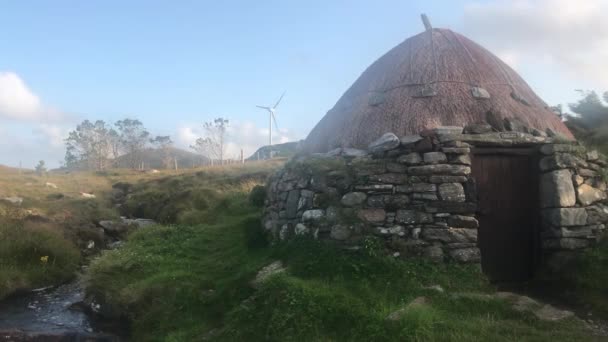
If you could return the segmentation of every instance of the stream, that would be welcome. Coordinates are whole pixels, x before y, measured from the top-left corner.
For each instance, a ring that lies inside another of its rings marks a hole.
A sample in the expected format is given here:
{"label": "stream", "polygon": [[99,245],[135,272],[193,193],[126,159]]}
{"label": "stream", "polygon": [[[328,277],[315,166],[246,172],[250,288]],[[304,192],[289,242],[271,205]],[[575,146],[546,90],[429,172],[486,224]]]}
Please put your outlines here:
{"label": "stream", "polygon": [[0,341],[124,341],[125,339],[109,333],[105,328],[109,328],[100,324],[90,315],[84,302],[84,289],[79,276],[76,280],[65,284],[53,287],[39,289],[24,293],[14,295],[0,302]]}

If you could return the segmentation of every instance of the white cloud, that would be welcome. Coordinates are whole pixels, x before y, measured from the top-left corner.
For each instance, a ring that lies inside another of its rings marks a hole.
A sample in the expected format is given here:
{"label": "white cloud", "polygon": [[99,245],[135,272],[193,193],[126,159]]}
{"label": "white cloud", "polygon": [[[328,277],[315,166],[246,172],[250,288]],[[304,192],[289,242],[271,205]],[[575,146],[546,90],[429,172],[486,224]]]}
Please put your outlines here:
{"label": "white cloud", "polygon": [[598,87],[608,88],[608,21],[605,16],[608,11],[608,1],[598,0],[573,1],[569,0],[496,0],[488,2],[472,2],[466,6],[464,17],[464,32],[496,53],[508,63],[516,68],[523,64],[541,67],[549,67],[566,74],[570,79],[591,81]]}
{"label": "white cloud", "polygon": [[61,120],[65,118],[62,113],[54,109],[43,104],[37,95],[31,91],[27,85],[17,74],[12,72],[0,71],[0,118],[22,121],[39,122],[53,122]]}
{"label": "white cloud", "polygon": [[[236,121],[230,123],[227,133],[226,153],[228,158],[238,158],[242,149],[246,159],[260,147],[268,144],[268,128],[261,128],[251,121]],[[195,142],[197,138],[206,135],[201,125],[183,124],[177,128],[176,145],[182,148],[187,148]],[[286,129],[280,129],[279,131],[273,130],[273,143],[283,143],[297,140],[294,133]]]}

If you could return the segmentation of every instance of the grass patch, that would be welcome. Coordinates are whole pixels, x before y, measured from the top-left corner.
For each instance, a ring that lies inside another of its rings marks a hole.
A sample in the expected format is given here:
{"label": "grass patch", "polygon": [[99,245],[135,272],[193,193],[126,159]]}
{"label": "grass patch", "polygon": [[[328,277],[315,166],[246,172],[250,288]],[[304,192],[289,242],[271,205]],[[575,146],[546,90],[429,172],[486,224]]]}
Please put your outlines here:
{"label": "grass patch", "polygon": [[19,289],[29,289],[59,283],[72,277],[79,264],[80,254],[74,244],[63,236],[59,228],[50,223],[28,222],[14,220],[0,219],[0,299]]}

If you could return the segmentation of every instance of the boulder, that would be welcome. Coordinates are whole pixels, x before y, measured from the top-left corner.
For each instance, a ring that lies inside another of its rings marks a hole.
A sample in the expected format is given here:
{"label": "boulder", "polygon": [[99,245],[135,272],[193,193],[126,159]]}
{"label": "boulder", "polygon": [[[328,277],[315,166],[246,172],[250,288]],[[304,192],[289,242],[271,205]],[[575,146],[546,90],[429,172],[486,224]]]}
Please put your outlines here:
{"label": "boulder", "polygon": [[473,243],[477,241],[477,229],[459,228],[424,228],[422,231],[422,236],[425,240],[434,241],[440,241],[446,243]]}
{"label": "boulder", "polygon": [[364,203],[367,198],[366,194],[362,192],[349,192],[343,196],[341,200],[341,204],[347,207],[351,207],[358,206]]}
{"label": "boulder", "polygon": [[288,194],[286,202],[286,212],[287,218],[292,219],[296,217],[299,205],[300,194],[300,190],[292,190],[288,192]]}
{"label": "boulder", "polygon": [[589,161],[594,161],[598,159],[599,159],[599,154],[597,150],[591,150],[593,151],[588,151],[586,154],[586,159]]}
{"label": "boulder", "polygon": [[556,227],[565,226],[581,226],[586,224],[588,216],[585,208],[552,208],[548,209],[543,209],[542,214],[544,221]]}
{"label": "boulder", "polygon": [[439,197],[444,201],[455,202],[465,202],[466,198],[463,186],[459,183],[445,183],[438,186]]}
{"label": "boulder", "polygon": [[446,155],[442,152],[426,152],[428,153],[424,153],[423,157],[424,163],[429,164],[435,164],[446,163],[447,159]]}
{"label": "boulder", "polygon": [[606,192],[597,189],[592,187],[587,184],[581,184],[577,189],[577,193],[578,199],[581,205],[586,206],[590,205],[596,202],[606,199]]}
{"label": "boulder", "polygon": [[572,173],[568,170],[557,170],[542,175],[540,181],[540,202],[542,208],[553,207],[570,207],[576,205],[576,196],[572,180]]}
{"label": "boulder", "polygon": [[398,147],[400,143],[400,139],[396,135],[392,133],[386,133],[378,139],[369,144],[368,150],[373,153],[383,152],[394,149]]}

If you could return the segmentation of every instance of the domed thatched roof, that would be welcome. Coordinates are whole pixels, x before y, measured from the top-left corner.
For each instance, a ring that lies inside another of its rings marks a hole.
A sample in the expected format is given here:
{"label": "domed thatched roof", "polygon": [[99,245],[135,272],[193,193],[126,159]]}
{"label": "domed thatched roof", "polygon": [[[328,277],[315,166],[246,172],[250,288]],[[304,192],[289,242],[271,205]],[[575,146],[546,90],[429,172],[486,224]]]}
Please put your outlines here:
{"label": "domed thatched roof", "polygon": [[311,132],[305,141],[305,149],[312,152],[324,152],[336,147],[354,147],[363,148],[386,132],[392,132],[400,136],[419,133],[424,130],[440,126],[464,126],[475,123],[488,123],[500,132],[505,130],[505,119],[519,120],[523,125],[543,131],[550,129],[567,137],[574,138],[569,130],[515,71],[486,49],[465,37],[448,29],[431,29],[430,24],[427,30],[406,40],[391,50],[371,65],[347,91]]}

